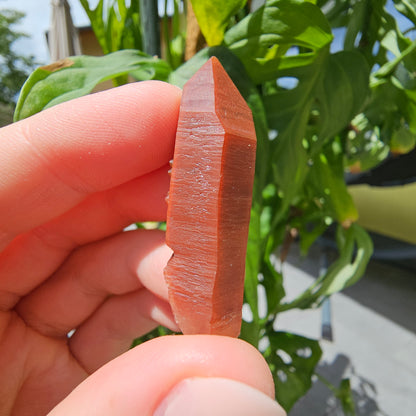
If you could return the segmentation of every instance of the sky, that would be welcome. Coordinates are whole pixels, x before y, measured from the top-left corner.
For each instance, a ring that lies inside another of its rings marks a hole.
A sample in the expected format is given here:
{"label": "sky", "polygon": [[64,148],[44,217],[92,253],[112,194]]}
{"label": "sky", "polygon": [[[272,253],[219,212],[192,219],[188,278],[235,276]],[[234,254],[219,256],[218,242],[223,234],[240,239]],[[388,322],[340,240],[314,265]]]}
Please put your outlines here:
{"label": "sky", "polygon": [[[34,55],[38,64],[47,64],[50,60],[46,42],[45,33],[50,25],[51,7],[51,0],[0,0],[0,9],[10,8],[24,12],[26,16],[21,22],[20,26],[16,25],[14,29],[27,33],[31,37],[16,42],[15,50],[26,55],[30,54]],[[71,13],[75,26],[85,26],[90,24],[87,16],[81,5],[79,0],[67,0],[71,8]],[[395,11],[391,0],[389,0],[387,7],[390,13],[394,14],[396,18],[400,15]],[[89,0],[90,5],[94,8],[98,0]],[[341,45],[337,42],[334,42],[333,49],[339,49]],[[408,26],[408,22],[403,22],[402,23]]]}

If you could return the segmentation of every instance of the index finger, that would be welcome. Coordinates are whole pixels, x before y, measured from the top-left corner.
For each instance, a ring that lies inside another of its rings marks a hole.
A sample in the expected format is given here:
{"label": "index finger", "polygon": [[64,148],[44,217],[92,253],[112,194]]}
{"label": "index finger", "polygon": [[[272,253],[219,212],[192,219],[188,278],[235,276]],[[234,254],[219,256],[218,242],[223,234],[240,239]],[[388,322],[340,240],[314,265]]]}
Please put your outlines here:
{"label": "index finger", "polygon": [[0,131],[0,250],[17,235],[60,215],[79,203],[90,194],[111,188],[164,166],[172,157],[180,100],[180,90],[168,84],[156,81],[148,81],[124,86],[84,97],[58,105],[27,119],[11,125]]}

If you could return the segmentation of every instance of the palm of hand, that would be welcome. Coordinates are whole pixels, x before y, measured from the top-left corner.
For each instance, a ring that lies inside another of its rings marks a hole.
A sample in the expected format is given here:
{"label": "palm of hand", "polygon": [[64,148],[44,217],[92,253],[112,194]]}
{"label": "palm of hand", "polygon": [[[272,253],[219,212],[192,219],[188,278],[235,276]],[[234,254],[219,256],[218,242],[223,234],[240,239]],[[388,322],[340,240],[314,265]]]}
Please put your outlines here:
{"label": "palm of hand", "polygon": [[28,327],[15,311],[2,313],[0,323],[2,328],[7,328],[0,339],[0,366],[2,370],[2,377],[0,381],[1,400],[1,413],[6,415],[13,414],[44,414],[60,401],[77,385],[87,377],[87,373],[72,354],[65,339],[45,336]]}
{"label": "palm of hand", "polygon": [[[10,283],[11,287],[1,292],[3,309],[0,316],[0,367],[2,371],[0,382],[1,414],[44,414],[67,395],[72,389],[98,368],[128,349],[133,338],[147,332],[160,323],[176,330],[168,303],[164,300],[167,296],[163,281],[162,268],[170,253],[164,242],[164,233],[157,231],[136,230],[117,234],[102,240],[79,247],[66,256],[62,263],[53,274],[21,298],[11,294],[21,292],[25,281],[32,282],[47,265],[46,261],[16,281],[12,275],[29,266],[23,263],[31,258],[21,250],[29,245],[38,231],[33,231],[16,239],[0,255],[0,264],[6,265],[15,250],[23,261],[11,268],[9,275],[2,281],[4,288]],[[52,259],[56,252],[35,238],[38,257],[43,250],[46,258]],[[67,333],[76,328],[75,334],[68,339]],[[52,222],[42,228],[52,227]],[[150,291],[143,284],[148,284]]]}
{"label": "palm of hand", "polygon": [[[169,187],[168,162],[172,157],[180,95],[179,90],[166,84],[149,82],[135,85],[87,97],[55,107],[20,123],[6,127],[0,133],[0,288],[0,414],[25,414],[24,407],[30,407],[32,414],[43,414],[66,395],[93,371],[129,348],[132,340],[160,323],[175,329],[161,272],[171,252],[164,245],[164,233],[140,230],[122,233],[123,228],[137,221],[163,221],[166,215],[165,197]],[[70,338],[66,335],[74,328],[76,333]],[[100,112],[90,111],[100,107]]]}

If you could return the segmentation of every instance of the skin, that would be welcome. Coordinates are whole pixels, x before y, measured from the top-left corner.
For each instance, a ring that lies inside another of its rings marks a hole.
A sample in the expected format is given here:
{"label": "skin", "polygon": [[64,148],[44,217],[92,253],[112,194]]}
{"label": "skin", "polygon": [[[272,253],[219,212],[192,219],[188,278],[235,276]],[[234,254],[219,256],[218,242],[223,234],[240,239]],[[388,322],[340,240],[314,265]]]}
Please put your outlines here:
{"label": "skin", "polygon": [[[213,377],[241,382],[259,392],[271,402],[274,392],[272,377],[263,358],[254,348],[237,339],[211,336],[174,336],[159,338],[128,351],[132,340],[161,324],[177,331],[167,297],[163,269],[171,253],[164,243],[164,232],[139,230],[122,232],[124,227],[138,221],[160,221],[166,218],[165,197],[169,188],[168,162],[172,158],[181,91],[175,87],[159,82],[142,82],[85,97],[59,105],[0,130],[0,415],[45,415],[57,405],[50,415],[115,415],[152,415],[174,387],[192,377]],[[69,339],[67,335],[74,328],[76,332]]]}

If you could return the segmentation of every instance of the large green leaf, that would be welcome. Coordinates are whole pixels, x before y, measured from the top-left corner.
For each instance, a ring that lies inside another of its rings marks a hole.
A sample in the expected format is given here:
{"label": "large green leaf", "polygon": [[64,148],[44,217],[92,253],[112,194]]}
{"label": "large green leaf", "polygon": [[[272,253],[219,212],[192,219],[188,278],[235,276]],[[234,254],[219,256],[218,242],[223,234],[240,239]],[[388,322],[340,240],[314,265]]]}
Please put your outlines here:
{"label": "large green leaf", "polygon": [[[364,111],[351,123],[349,131],[344,135],[346,146],[348,164],[353,171],[370,169],[380,163],[389,154],[389,144],[393,150],[406,151],[412,147],[412,137],[416,132],[416,79],[415,75],[416,61],[416,43],[405,33],[400,30],[405,21],[389,13],[392,8],[386,6],[386,1],[364,0],[357,2],[329,1],[321,0],[320,5],[325,9],[333,24],[345,25],[344,50],[360,50],[372,71],[370,82],[371,93],[366,101]],[[396,9],[414,23],[416,19],[416,7],[414,1],[402,0],[394,0]],[[396,145],[396,138],[404,136],[410,139],[408,143]],[[342,15],[341,19],[335,15]]]}
{"label": "large green leaf", "polygon": [[291,119],[304,112],[309,113],[313,107],[315,114],[312,133],[318,135],[321,142],[326,139],[336,134],[347,125],[352,118],[360,111],[369,92],[368,84],[369,74],[369,69],[362,55],[356,52],[346,51],[330,55],[326,48],[312,65],[279,72],[282,76],[289,75],[298,79],[299,83],[293,90],[281,89],[274,93],[265,96],[264,100],[268,117],[269,126],[282,133],[285,127],[289,126]]}
{"label": "large green leaf", "polygon": [[[315,59],[315,52],[330,44],[332,40],[331,30],[324,16],[318,7],[302,0],[268,0],[266,4],[234,26],[225,35],[224,42],[230,49],[243,63],[248,73],[254,82],[258,83],[277,78],[279,66],[288,67],[309,65]],[[294,56],[284,56],[289,49],[294,46],[299,47],[302,51]]]}
{"label": "large green leaf", "polygon": [[[269,126],[278,132],[277,143],[274,148],[273,159],[277,161],[275,168],[275,179],[285,199],[286,206],[293,203],[303,185],[309,170],[309,159],[319,153],[325,140],[333,136],[346,127],[353,116],[361,109],[368,93],[368,83],[369,69],[363,57],[358,52],[341,52],[330,56],[328,48],[324,48],[317,56],[313,63],[306,66],[288,69],[279,73],[283,76],[290,75],[296,77],[299,85],[292,89],[282,89],[265,96],[264,100]],[[310,142],[305,147],[305,138]]]}
{"label": "large green leaf", "polygon": [[[300,85],[289,91],[281,90],[274,94],[269,95],[264,99],[269,126],[278,131],[278,138],[273,145],[272,160],[280,162],[274,165],[274,179],[284,200],[277,215],[281,217],[297,195],[304,182],[307,172],[308,153],[302,145],[313,105],[320,104],[322,130],[333,126],[322,122],[330,119],[331,114],[326,114],[331,108],[326,106],[328,100],[317,101],[316,97],[319,87],[326,94],[324,82],[325,78],[322,73],[327,70],[329,58],[329,46],[332,36],[328,23],[319,8],[311,3],[298,0],[270,0],[262,7],[241,21],[226,33],[225,42],[233,53],[239,57],[253,81],[259,83],[279,77],[289,76],[296,79]],[[337,93],[337,99],[342,101],[343,108],[348,101],[347,114],[350,115],[356,97],[347,88]],[[298,54],[286,53],[293,47],[297,47]],[[343,78],[350,80],[350,72],[343,71]],[[344,124],[348,122],[346,113],[341,113]],[[345,91],[347,97],[340,96]],[[325,134],[333,133],[329,129]]]}
{"label": "large green leaf", "polygon": [[316,108],[319,112],[319,122],[317,132],[321,140],[332,137],[338,133],[341,129],[345,128],[354,116],[362,109],[366,99],[369,94],[369,77],[370,73],[369,68],[365,60],[361,54],[353,51],[344,51],[329,56],[319,82],[315,93],[317,104]]}
{"label": "large green leaf", "polygon": [[123,50],[100,57],[82,56],[71,57],[47,66],[41,67],[34,71],[23,86],[17,105],[14,117],[16,121],[30,116],[42,110],[63,102],[88,94],[99,83],[125,74],[134,73],[135,78],[139,80],[159,79],[166,80],[171,68],[163,61],[149,56],[139,51],[133,50]]}
{"label": "large green leaf", "polygon": [[202,32],[209,46],[213,46],[220,45],[222,42],[224,37],[224,33],[231,17],[237,13],[245,4],[248,0],[228,0],[224,2],[223,0],[191,0],[192,6]]}
{"label": "large green leaf", "polygon": [[312,378],[314,374],[314,370],[320,359],[322,354],[318,341],[301,336],[285,332],[273,332],[267,333],[270,345],[264,354],[270,366],[274,377],[276,390],[276,398],[283,408],[288,412],[297,400],[305,394],[309,390],[312,385]]}

